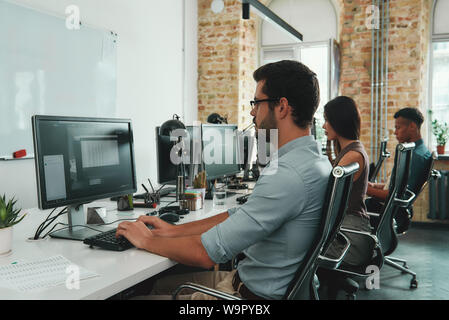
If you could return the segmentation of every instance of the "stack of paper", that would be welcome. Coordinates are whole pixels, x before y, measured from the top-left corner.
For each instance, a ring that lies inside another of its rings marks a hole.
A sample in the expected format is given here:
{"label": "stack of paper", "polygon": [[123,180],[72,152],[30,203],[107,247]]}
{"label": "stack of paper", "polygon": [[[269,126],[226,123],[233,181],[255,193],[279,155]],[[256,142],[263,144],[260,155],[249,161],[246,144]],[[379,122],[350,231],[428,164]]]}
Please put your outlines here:
{"label": "stack of paper", "polygon": [[22,292],[47,288],[59,285],[65,285],[68,289],[72,289],[78,285],[80,280],[98,276],[98,275],[74,264],[61,255],[34,261],[0,266],[0,287],[4,287]]}

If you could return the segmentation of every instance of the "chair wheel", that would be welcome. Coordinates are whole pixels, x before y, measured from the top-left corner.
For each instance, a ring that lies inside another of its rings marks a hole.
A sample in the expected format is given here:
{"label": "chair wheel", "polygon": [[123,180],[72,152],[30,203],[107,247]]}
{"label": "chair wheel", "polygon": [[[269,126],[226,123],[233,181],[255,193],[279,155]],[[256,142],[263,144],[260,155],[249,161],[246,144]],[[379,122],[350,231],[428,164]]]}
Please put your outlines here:
{"label": "chair wheel", "polygon": [[416,289],[418,287],[418,283],[416,279],[412,279],[410,285],[410,289]]}

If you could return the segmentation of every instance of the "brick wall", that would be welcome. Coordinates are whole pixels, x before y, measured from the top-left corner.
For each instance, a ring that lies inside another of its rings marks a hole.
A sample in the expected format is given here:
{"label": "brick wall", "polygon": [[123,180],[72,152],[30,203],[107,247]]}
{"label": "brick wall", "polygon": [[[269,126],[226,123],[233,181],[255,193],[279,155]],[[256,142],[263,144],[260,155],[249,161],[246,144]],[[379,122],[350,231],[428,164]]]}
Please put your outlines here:
{"label": "brick wall", "polygon": [[254,93],[255,85],[251,74],[257,66],[256,19],[253,13],[250,20],[242,20],[242,5],[240,0],[224,0],[225,7],[222,12],[215,14],[210,8],[212,0],[198,0],[198,66],[199,70],[198,89],[198,120],[205,123],[208,115],[215,112],[228,117],[228,123],[237,123],[241,129],[251,121],[249,114],[249,102]]}
{"label": "brick wall", "polygon": [[356,102],[360,110],[362,123],[361,134],[361,140],[369,155],[370,145],[370,139],[371,101],[371,30],[368,30],[365,25],[366,16],[365,11],[366,7],[370,5],[372,1],[339,1],[340,7],[340,33],[339,37],[341,52],[341,71],[340,94],[352,97]]}

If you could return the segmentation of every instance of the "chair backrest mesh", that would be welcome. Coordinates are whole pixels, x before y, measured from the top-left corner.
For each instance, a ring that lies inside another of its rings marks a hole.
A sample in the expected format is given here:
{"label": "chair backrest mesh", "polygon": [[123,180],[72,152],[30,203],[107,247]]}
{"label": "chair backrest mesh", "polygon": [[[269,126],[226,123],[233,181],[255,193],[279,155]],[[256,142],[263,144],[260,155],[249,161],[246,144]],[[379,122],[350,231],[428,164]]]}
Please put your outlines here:
{"label": "chair backrest mesh", "polygon": [[380,244],[383,254],[386,255],[390,254],[397,247],[397,237],[393,225],[393,219],[399,207],[395,205],[395,199],[404,199],[407,188],[407,183],[410,170],[410,166],[412,157],[412,153],[415,146],[414,143],[407,143],[405,144],[398,144],[396,148],[394,167],[392,171],[392,175],[390,180],[389,193],[382,210],[380,221],[375,232]]}
{"label": "chair backrest mesh", "polygon": [[312,293],[311,283],[317,267],[317,259],[319,255],[327,249],[339,230],[345,214],[352,185],[353,176],[359,167],[356,162],[347,166],[334,168],[329,178],[327,188],[324,199],[320,224],[316,238],[299,267],[284,296],[284,299],[292,299],[296,300],[305,299],[311,299]]}

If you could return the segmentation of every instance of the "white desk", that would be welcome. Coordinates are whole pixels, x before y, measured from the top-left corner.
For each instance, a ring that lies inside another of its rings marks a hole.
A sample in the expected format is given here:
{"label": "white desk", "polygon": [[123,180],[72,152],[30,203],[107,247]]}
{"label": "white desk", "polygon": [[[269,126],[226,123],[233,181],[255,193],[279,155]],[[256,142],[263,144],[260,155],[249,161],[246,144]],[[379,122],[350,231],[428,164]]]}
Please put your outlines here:
{"label": "white desk", "polygon": [[[33,236],[39,224],[43,222],[51,210],[30,209],[22,211],[28,213],[22,222],[14,226],[13,244],[12,253],[8,256],[0,258],[0,265],[10,264],[19,261],[31,261],[50,257],[56,255],[62,255],[73,263],[90,271],[97,273],[99,277],[82,280],[79,289],[68,289],[64,284],[55,287],[24,293],[0,287],[0,300],[11,299],[46,299],[53,300],[106,299],[151,277],[175,265],[176,261],[134,248],[119,252],[110,251],[99,249],[93,249],[79,241],[49,238],[38,241],[29,241],[28,238]],[[239,194],[227,198],[224,207],[218,210],[213,208],[212,200],[206,200],[204,209],[191,212],[177,223],[183,223],[203,219],[225,211],[229,208],[237,206],[236,197],[247,192],[246,190],[232,190]],[[115,210],[109,210],[107,218],[108,222],[126,218],[136,218],[152,210],[139,208],[132,211],[123,213]],[[109,201],[98,201],[87,206],[102,206],[109,209],[116,208],[115,202]],[[65,214],[61,222],[68,222]],[[114,228],[118,223],[109,226]],[[162,207],[168,203],[161,203]]]}

